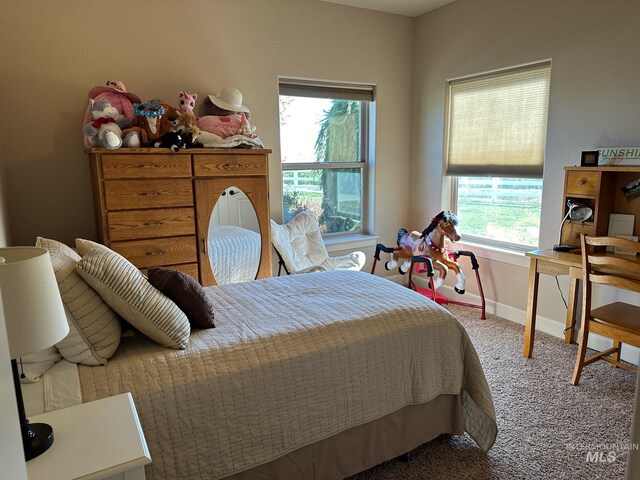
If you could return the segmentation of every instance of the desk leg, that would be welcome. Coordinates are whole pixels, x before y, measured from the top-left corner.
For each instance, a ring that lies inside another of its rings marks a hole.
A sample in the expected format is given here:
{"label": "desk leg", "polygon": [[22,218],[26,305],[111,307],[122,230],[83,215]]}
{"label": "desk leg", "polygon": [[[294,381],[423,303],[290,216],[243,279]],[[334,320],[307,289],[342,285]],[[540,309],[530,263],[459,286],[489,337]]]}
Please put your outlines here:
{"label": "desk leg", "polygon": [[577,307],[578,296],[579,280],[570,275],[568,305],[566,321],[565,342],[568,344],[572,342],[573,336],[575,329],[575,323]]}
{"label": "desk leg", "polygon": [[537,301],[539,277],[537,259],[531,257],[530,265],[528,294],[527,313],[525,325],[524,350],[523,354],[525,358],[530,358],[532,354],[535,332],[535,326],[537,311]]}

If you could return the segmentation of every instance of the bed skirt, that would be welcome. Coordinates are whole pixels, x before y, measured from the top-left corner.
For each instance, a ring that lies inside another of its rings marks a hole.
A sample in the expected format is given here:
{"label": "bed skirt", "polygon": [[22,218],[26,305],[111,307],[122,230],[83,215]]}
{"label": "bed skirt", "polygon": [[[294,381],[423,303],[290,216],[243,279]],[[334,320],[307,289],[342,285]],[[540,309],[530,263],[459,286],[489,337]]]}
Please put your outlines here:
{"label": "bed skirt", "polygon": [[423,444],[432,440],[443,434],[451,434],[460,435],[464,434],[461,401],[460,395],[441,395],[424,404],[407,406],[398,411],[376,420],[346,430],[328,438],[296,450],[284,456],[246,471],[226,477],[225,480],[278,480],[342,479],[409,452]]}

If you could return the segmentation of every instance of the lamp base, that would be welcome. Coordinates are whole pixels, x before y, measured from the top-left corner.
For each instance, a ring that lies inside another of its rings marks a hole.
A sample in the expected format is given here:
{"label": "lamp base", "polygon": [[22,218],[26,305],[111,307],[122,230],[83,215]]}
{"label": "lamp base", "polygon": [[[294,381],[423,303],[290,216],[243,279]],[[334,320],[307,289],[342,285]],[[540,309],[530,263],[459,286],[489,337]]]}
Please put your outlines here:
{"label": "lamp base", "polygon": [[25,457],[26,461],[33,459],[46,451],[53,443],[54,439],[53,430],[50,425],[42,423],[37,423],[33,424],[28,424],[26,431],[23,431],[23,442]]}
{"label": "lamp base", "polygon": [[555,251],[568,252],[579,247],[571,246],[573,245],[559,244],[554,244],[553,246],[553,250]]}

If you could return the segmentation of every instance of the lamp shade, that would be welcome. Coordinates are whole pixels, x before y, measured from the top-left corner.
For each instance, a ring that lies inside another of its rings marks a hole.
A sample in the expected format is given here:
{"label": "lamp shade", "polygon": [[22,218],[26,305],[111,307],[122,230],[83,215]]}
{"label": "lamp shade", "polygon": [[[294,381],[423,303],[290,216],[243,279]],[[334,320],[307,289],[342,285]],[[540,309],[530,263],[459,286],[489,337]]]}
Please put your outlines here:
{"label": "lamp shade", "polygon": [[0,249],[0,290],[5,317],[10,356],[14,359],[46,349],[63,339],[69,332],[68,324],[48,251],[37,247],[8,247]]}

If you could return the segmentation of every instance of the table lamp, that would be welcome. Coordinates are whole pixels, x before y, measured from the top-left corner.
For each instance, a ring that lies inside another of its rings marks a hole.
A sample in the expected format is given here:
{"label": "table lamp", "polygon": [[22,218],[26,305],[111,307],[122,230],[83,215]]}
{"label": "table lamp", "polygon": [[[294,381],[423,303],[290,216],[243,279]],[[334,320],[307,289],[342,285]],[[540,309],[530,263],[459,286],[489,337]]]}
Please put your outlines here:
{"label": "table lamp", "polygon": [[568,218],[570,223],[574,221],[580,222],[584,222],[592,216],[593,212],[591,208],[587,206],[578,203],[574,203],[570,198],[567,202],[568,212],[561,221],[559,237],[559,242],[553,246],[553,250],[558,251],[569,251],[578,248],[572,245],[561,244],[564,223]]}
{"label": "table lamp", "polygon": [[26,461],[34,458],[46,451],[53,444],[53,430],[50,425],[41,423],[30,424],[26,418],[16,359],[23,356],[41,351],[57,343],[68,334],[69,328],[48,251],[38,247],[9,247],[0,249],[0,290],[4,312],[20,425]]}

